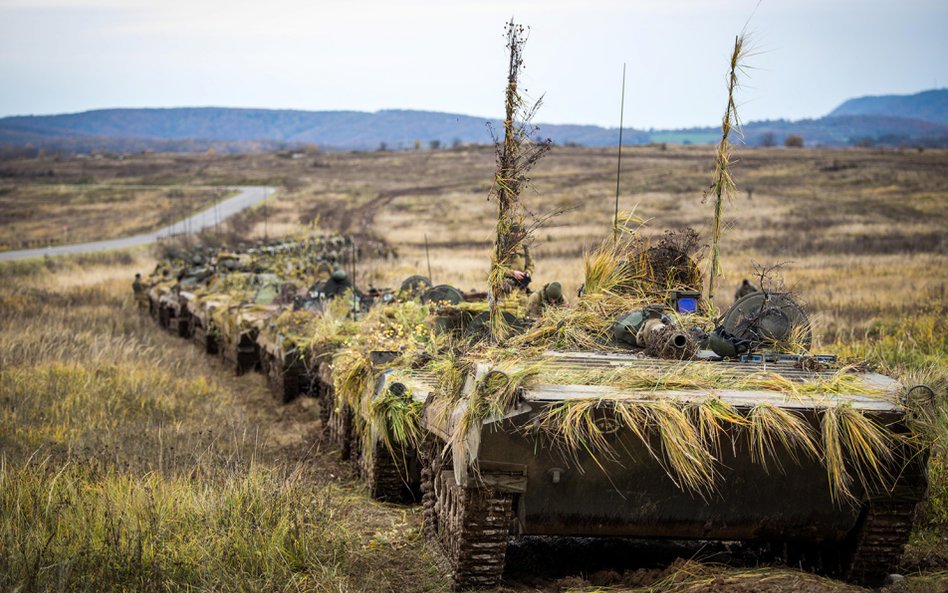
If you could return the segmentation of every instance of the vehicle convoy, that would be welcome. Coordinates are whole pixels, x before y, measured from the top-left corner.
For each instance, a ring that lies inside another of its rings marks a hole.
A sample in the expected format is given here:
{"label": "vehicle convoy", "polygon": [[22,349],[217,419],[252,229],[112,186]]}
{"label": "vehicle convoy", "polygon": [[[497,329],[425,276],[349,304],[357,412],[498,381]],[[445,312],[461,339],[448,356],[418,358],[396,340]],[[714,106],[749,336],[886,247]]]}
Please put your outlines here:
{"label": "vehicle convoy", "polygon": [[302,394],[318,397],[325,435],[357,467],[373,498],[424,504],[425,534],[446,552],[457,587],[494,586],[501,577],[510,538],[533,536],[625,537],[738,542],[778,550],[790,563],[870,584],[895,568],[911,530],[916,506],[927,494],[926,409],[914,390],[868,370],[839,366],[834,357],[812,355],[809,317],[792,294],[774,290],[763,280],[718,316],[701,298],[702,277],[687,241],[668,233],[655,246],[631,233],[588,255],[582,295],[570,305],[554,299],[525,315],[524,297],[511,296],[497,305],[510,334],[492,336],[485,292],[464,292],[414,275],[396,292],[371,289],[362,294],[338,264],[339,256],[291,242],[251,251],[176,255],[158,266],[148,282],[150,310],[160,324],[222,356],[237,372],[263,370],[278,401],[286,402]]}
{"label": "vehicle convoy", "polygon": [[740,542],[775,550],[791,564],[869,584],[893,570],[907,540],[917,505],[927,495],[927,442],[918,421],[925,409],[903,385],[874,372],[839,366],[834,357],[809,354],[810,326],[806,313],[791,294],[764,289],[747,295],[716,317],[699,296],[700,274],[689,254],[676,254],[669,269],[667,251],[626,247],[588,256],[613,263],[598,279],[587,270],[584,294],[571,305],[554,306],[527,320],[515,298],[501,307],[514,330],[504,341],[490,339],[481,295],[416,281],[412,290],[368,291],[375,296],[362,300],[355,289],[328,299],[318,280],[307,287],[297,265],[257,258],[252,265],[227,263],[232,255],[218,256],[214,278],[193,291],[177,290],[189,310],[194,340],[227,353],[236,370],[263,370],[279,402],[305,393],[319,398],[325,436],[357,467],[372,496],[381,500],[423,503],[425,534],[446,552],[457,588],[494,586],[501,579],[509,541],[524,536],[625,537]]}

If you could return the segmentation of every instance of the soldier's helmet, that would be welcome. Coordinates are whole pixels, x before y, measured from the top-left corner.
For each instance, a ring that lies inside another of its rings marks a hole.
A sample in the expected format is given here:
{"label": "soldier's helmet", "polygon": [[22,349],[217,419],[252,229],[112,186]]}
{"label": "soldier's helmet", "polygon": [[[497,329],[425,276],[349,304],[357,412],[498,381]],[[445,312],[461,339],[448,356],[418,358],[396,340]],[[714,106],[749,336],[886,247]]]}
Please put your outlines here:
{"label": "soldier's helmet", "polygon": [[141,273],[136,273],[135,276],[136,279],[140,279],[141,277]]}
{"label": "soldier's helmet", "polygon": [[335,269],[332,274],[332,279],[338,282],[345,281],[347,278],[347,273],[342,269]]}
{"label": "soldier's helmet", "polygon": [[554,301],[558,300],[562,298],[562,288],[560,282],[552,282],[547,284],[544,290],[547,301]]}

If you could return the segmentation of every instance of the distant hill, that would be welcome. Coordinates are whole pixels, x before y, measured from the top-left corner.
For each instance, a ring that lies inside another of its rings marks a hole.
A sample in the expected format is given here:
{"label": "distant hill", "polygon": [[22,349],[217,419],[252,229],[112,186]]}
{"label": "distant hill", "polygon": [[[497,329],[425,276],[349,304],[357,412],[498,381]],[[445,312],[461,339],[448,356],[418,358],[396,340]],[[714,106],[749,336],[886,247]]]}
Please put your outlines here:
{"label": "distant hill", "polygon": [[867,96],[848,100],[832,111],[828,116],[864,116],[868,115],[914,119],[948,125],[948,89],[939,89],[926,91],[911,95],[895,95]]}
{"label": "distant hill", "polygon": [[[72,114],[0,118],[0,155],[29,154],[40,149],[70,152],[111,151],[115,152],[160,151],[194,152],[199,151],[240,152],[287,149],[314,144],[326,150],[372,150],[491,143],[493,134],[503,131],[499,121],[466,115],[415,110],[384,110],[376,112],[204,108],[138,109],[107,109]],[[905,97],[866,97],[845,102],[826,117],[796,121],[778,120],[747,123],[744,128],[744,143],[751,145],[780,145],[789,134],[802,135],[807,145],[836,146],[880,144],[898,146],[948,146],[948,90],[936,90]],[[615,146],[619,129],[587,125],[539,124],[539,135],[562,145]],[[624,130],[623,141],[629,145],[656,142],[699,144],[715,142],[721,133],[714,127],[673,130]]]}
{"label": "distant hill", "polygon": [[[299,146],[314,144],[327,149],[376,149],[383,145],[390,149],[413,148],[417,142],[426,147],[433,141],[445,147],[460,143],[486,144],[492,142],[491,129],[501,130],[501,122],[467,115],[411,110],[385,110],[373,113],[352,111],[308,111],[214,108],[176,108],[172,109],[114,109],[50,116],[17,116],[0,119],[0,144],[23,146],[27,144],[57,149],[82,148],[117,150],[119,145],[167,147],[177,145],[183,150],[215,148],[227,151],[238,151],[255,146],[266,148]],[[543,125],[540,133],[560,144],[609,145],[617,142],[618,130],[591,126],[569,125]],[[648,133],[631,131],[631,142],[648,142]]]}

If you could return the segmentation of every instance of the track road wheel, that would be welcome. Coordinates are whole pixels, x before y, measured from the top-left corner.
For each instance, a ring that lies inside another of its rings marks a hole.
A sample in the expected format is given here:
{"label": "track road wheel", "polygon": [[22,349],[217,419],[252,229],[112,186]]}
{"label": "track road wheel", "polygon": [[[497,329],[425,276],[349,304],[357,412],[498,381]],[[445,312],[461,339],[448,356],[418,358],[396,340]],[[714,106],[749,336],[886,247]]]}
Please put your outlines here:
{"label": "track road wheel", "polygon": [[453,471],[449,468],[431,472],[431,464],[426,464],[428,471],[426,475],[427,485],[422,487],[426,490],[423,500],[425,513],[425,533],[436,540],[444,550],[453,573],[453,583],[456,590],[478,587],[492,587],[500,582],[503,572],[508,541],[512,511],[512,495],[487,488],[458,486],[455,480]]}
{"label": "track road wheel", "polygon": [[896,571],[913,527],[916,511],[917,503],[913,501],[904,501],[887,500],[878,502],[870,502],[863,511],[859,526],[852,539],[850,556],[851,561],[845,571],[845,576],[848,580],[870,586],[879,586],[886,576]]}
{"label": "track road wheel", "polygon": [[313,382],[313,392],[319,403],[319,412],[322,430],[322,438],[324,442],[332,443],[330,427],[331,415],[333,405],[332,394],[332,388],[316,378]]}
{"label": "track road wheel", "polygon": [[434,485],[434,476],[438,474],[442,468],[438,453],[433,444],[425,441],[419,449],[420,465],[421,465],[420,484],[422,496],[423,520],[423,527],[426,538],[433,542],[438,540],[437,516],[435,511],[436,505],[436,497]]}
{"label": "track road wheel", "polygon": [[342,460],[349,460],[352,454],[352,450],[353,416],[351,410],[342,402],[337,402],[335,397],[334,390],[332,390],[332,396],[328,398],[329,402],[329,437],[330,443],[338,449]]}
{"label": "track road wheel", "polygon": [[368,486],[370,494],[375,499],[388,502],[417,502],[418,472],[414,451],[395,445],[395,451],[390,451],[384,442],[378,441],[369,455],[362,455],[360,459],[360,473],[362,478]]}

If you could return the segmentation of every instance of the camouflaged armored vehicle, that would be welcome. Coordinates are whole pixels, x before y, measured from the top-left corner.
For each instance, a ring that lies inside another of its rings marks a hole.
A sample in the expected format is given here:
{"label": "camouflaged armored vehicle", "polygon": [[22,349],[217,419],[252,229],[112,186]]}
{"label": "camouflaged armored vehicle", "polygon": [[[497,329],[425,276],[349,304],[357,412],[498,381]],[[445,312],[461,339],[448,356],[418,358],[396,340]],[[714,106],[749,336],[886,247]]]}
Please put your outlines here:
{"label": "camouflaged armored vehicle", "polygon": [[[311,393],[314,388],[314,380],[308,364],[308,352],[301,342],[295,339],[295,332],[288,332],[274,323],[269,323],[264,327],[257,334],[257,343],[260,360],[260,370],[265,375],[272,394],[278,402],[287,403],[301,395]],[[302,310],[295,317],[315,315],[313,312]],[[308,319],[301,320],[295,319],[287,322],[305,325]],[[295,313],[291,310],[278,313],[280,317]]]}
{"label": "camouflaged armored vehicle", "polygon": [[[496,586],[501,576],[510,539],[527,536],[623,537],[733,542],[776,551],[789,563],[863,583],[874,583],[896,567],[912,526],[916,505],[927,495],[926,443],[915,429],[918,408],[895,380],[869,371],[838,366],[835,357],[806,354],[811,339],[809,319],[791,294],[765,291],[742,298],[718,318],[710,319],[697,291],[653,262],[643,268],[622,260],[615,267],[634,282],[595,292],[597,283],[572,307],[552,310],[496,347],[484,342],[434,354],[434,358],[373,363],[372,387],[364,386],[360,429],[363,474],[376,497],[414,491],[419,478],[427,536],[445,550],[457,588]],[[400,442],[393,437],[395,425],[404,426]]]}
{"label": "camouflaged armored vehicle", "polygon": [[[457,401],[437,397],[432,389],[412,391],[417,401],[426,401],[422,423],[429,439],[422,449],[425,522],[428,535],[446,549],[459,586],[492,586],[501,578],[508,538],[527,535],[609,536],[735,541],[784,546],[795,559],[836,575],[870,584],[895,569],[912,527],[916,504],[926,497],[925,456],[909,443],[908,413],[893,379],[870,373],[851,373],[835,393],[824,392],[837,378],[835,371],[807,371],[794,360],[755,363],[696,360],[683,372],[677,362],[645,359],[626,353],[550,352],[523,363],[535,366],[529,380],[518,384],[511,378],[526,367],[477,364],[469,371]],[[657,387],[669,376],[687,376],[719,376],[723,388],[683,384],[670,388]],[[485,415],[469,413],[479,391],[504,402]],[[880,446],[871,452],[854,434],[863,428]],[[611,377],[615,380],[591,386],[590,376]]]}
{"label": "camouflaged armored vehicle", "polygon": [[176,272],[172,267],[170,263],[166,263],[157,274],[149,278],[147,290],[148,307],[150,313],[160,327],[170,330],[173,311],[168,308],[166,299],[163,303],[166,296],[173,292],[174,287],[177,283]]}
{"label": "camouflaged armored vehicle", "polygon": [[219,347],[218,343],[219,329],[215,322],[215,315],[232,300],[231,292],[245,287],[249,282],[248,273],[241,270],[240,257],[234,253],[226,252],[219,254],[214,263],[215,274],[208,279],[206,284],[183,292],[182,299],[190,324],[189,333],[192,340],[207,354],[219,355]]}
{"label": "camouflaged armored vehicle", "polygon": [[[272,393],[279,402],[286,403],[303,394],[323,398],[332,387],[330,362],[333,351],[340,345],[335,339],[338,318],[345,319],[362,313],[373,304],[390,301],[390,291],[371,288],[365,295],[358,290],[341,270],[333,268],[328,258],[333,254],[320,251],[315,266],[311,261],[307,264],[304,277],[309,280],[316,278],[305,290],[285,283],[281,289],[280,306],[257,325],[256,342],[260,360],[261,371],[265,374]],[[344,241],[342,237],[335,240],[322,240],[315,244],[320,250]],[[328,405],[322,405],[325,427],[329,419]],[[323,368],[321,381],[319,368]]]}
{"label": "camouflaged armored vehicle", "polygon": [[431,292],[430,283],[424,276],[412,276],[405,280],[398,291],[371,302],[375,305],[357,321],[352,321],[344,331],[348,336],[343,346],[330,358],[323,358],[318,368],[321,401],[327,438],[339,449],[341,456],[355,464],[371,495],[378,500],[406,502],[420,500],[420,471],[416,444],[420,434],[420,406],[411,397],[413,382],[426,376],[421,369],[430,358],[436,345],[431,313],[433,301],[424,297]]}
{"label": "camouflaged armored vehicle", "polygon": [[[194,282],[184,285],[178,296],[182,312],[189,322],[189,331],[187,335],[207,354],[219,354],[232,363],[234,367],[238,367],[236,358],[221,342],[230,336],[224,333],[229,328],[233,326],[232,311],[236,311],[239,306],[252,297],[259,284],[258,275],[252,272],[255,267],[255,261],[251,255],[226,251],[219,254],[209,267],[200,269],[199,282]],[[214,270],[211,275],[207,270]]]}
{"label": "camouflaged armored vehicle", "polygon": [[[926,445],[913,430],[914,411],[905,391],[895,380],[872,372],[836,367],[835,357],[781,353],[777,346],[791,339],[808,342],[809,325],[804,312],[788,294],[748,295],[726,312],[711,337],[688,328],[687,316],[697,310],[686,290],[678,311],[655,304],[612,325],[612,340],[595,348],[568,348],[551,338],[532,348],[528,340],[564,329],[564,320],[580,319],[584,304],[508,343],[506,353],[480,349],[409,383],[412,401],[423,406],[419,449],[426,535],[445,549],[458,587],[494,586],[502,575],[508,541],[523,536],[625,537],[738,542],[780,550],[791,563],[859,582],[874,583],[895,569],[911,530],[916,506],[927,495]],[[699,349],[699,342],[716,350]]]}
{"label": "camouflaged armored vehicle", "polygon": [[194,257],[189,265],[182,267],[178,273],[176,283],[158,297],[159,309],[162,313],[165,327],[172,333],[180,337],[191,338],[192,326],[191,313],[188,306],[189,302],[194,298],[194,291],[204,286],[213,278],[214,268],[205,262],[203,258]]}
{"label": "camouflaged armored vehicle", "polygon": [[260,354],[257,339],[259,332],[267,323],[270,317],[278,312],[282,306],[279,300],[284,284],[275,274],[250,274],[248,290],[242,295],[236,296],[225,306],[217,309],[214,316],[215,325],[218,329],[218,343],[219,353],[227,365],[239,375],[258,368],[260,361]]}

